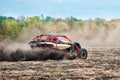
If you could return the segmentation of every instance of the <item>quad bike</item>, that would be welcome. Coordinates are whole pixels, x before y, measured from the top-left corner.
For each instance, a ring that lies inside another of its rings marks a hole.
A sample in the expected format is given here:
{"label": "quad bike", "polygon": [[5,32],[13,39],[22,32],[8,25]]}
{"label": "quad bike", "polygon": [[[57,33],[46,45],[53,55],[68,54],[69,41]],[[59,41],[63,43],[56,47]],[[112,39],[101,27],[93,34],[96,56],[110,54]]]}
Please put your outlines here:
{"label": "quad bike", "polygon": [[48,48],[57,50],[62,51],[66,54],[75,54],[78,58],[85,59],[86,59],[88,54],[86,49],[82,48],[81,47],[79,43],[75,42],[74,42],[67,37],[67,36],[59,34],[40,34],[40,35],[35,37],[34,39],[33,37],[33,40],[29,42],[31,48],[33,49],[37,47],[38,48]]}

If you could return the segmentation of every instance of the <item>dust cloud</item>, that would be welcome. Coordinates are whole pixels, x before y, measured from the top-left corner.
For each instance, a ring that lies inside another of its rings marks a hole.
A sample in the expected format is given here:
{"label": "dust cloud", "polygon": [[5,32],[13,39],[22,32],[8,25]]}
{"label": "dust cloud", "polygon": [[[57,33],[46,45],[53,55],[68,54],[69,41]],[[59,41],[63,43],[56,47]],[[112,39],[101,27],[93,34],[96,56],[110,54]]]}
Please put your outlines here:
{"label": "dust cloud", "polygon": [[35,27],[27,27],[23,28],[23,29],[21,33],[20,33],[16,40],[16,42],[20,42],[24,43],[28,42],[34,38],[36,36],[42,33],[42,31]]}
{"label": "dust cloud", "polygon": [[101,27],[95,30],[93,29],[92,31],[92,28],[88,26],[89,27],[85,27],[81,29],[78,28],[78,29],[71,30],[66,32],[63,32],[63,34],[68,35],[73,41],[78,42],[83,46],[88,47],[119,47],[120,45],[120,34],[119,36],[120,32],[120,26],[115,27],[111,27],[108,29],[104,27],[101,26]]}
{"label": "dust cloud", "polygon": [[12,46],[16,46],[20,44],[17,43],[17,44],[5,46],[5,45],[1,43],[0,46],[0,61],[37,61],[50,60],[48,59],[52,60],[56,60],[69,59],[67,60],[75,59],[76,57],[76,55],[74,54],[64,54],[64,52],[52,49],[47,49],[49,48],[44,49],[40,48],[36,49],[32,49],[24,46],[23,47],[22,49],[21,46],[16,47],[12,47]]}

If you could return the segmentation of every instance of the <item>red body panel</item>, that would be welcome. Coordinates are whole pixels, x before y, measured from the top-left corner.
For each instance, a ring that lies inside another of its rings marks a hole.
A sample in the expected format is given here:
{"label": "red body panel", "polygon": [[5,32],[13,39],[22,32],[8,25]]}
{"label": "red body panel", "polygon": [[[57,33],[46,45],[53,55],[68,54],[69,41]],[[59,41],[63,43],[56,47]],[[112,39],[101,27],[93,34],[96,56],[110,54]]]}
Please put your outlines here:
{"label": "red body panel", "polygon": [[40,39],[44,36],[46,36],[50,37],[46,39],[45,42],[48,42],[52,39],[56,38],[59,39],[56,37],[62,37],[66,39],[70,42],[72,42],[72,40],[68,38],[68,37],[64,35],[60,35],[48,34],[42,34],[38,36],[37,36],[32,40],[37,41],[35,40]]}

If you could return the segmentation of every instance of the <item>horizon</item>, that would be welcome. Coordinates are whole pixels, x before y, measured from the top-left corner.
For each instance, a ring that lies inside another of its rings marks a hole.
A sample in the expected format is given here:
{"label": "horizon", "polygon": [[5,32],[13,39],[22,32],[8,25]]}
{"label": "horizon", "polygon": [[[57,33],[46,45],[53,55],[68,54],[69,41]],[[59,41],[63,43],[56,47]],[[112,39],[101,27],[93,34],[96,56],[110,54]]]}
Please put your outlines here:
{"label": "horizon", "polygon": [[[71,18],[72,17],[78,19],[76,20],[81,20],[79,19],[84,20],[95,20],[97,18],[103,19],[107,21],[112,20],[120,20],[120,18],[112,18],[108,19],[99,17],[91,18],[79,18],[71,16],[66,17],[62,18],[64,17],[58,17],[48,16],[44,16],[44,19],[48,17],[50,17],[56,19],[63,19],[63,20],[67,18]],[[25,19],[29,17],[34,17],[37,15],[31,16],[26,16],[22,15],[18,16],[10,16],[0,15],[0,16],[9,18],[10,17],[17,19],[19,19],[19,17],[24,17]],[[38,17],[40,17],[42,20],[42,17],[41,16],[36,16]]]}

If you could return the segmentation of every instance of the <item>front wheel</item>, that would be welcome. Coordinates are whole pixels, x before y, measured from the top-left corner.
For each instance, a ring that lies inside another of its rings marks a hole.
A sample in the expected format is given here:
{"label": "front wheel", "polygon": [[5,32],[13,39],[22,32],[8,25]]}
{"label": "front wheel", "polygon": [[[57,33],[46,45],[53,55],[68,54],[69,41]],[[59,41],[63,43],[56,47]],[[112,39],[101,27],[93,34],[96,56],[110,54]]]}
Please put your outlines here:
{"label": "front wheel", "polygon": [[78,58],[85,59],[86,59],[88,54],[87,55],[87,50],[83,48],[81,48],[78,53]]}

